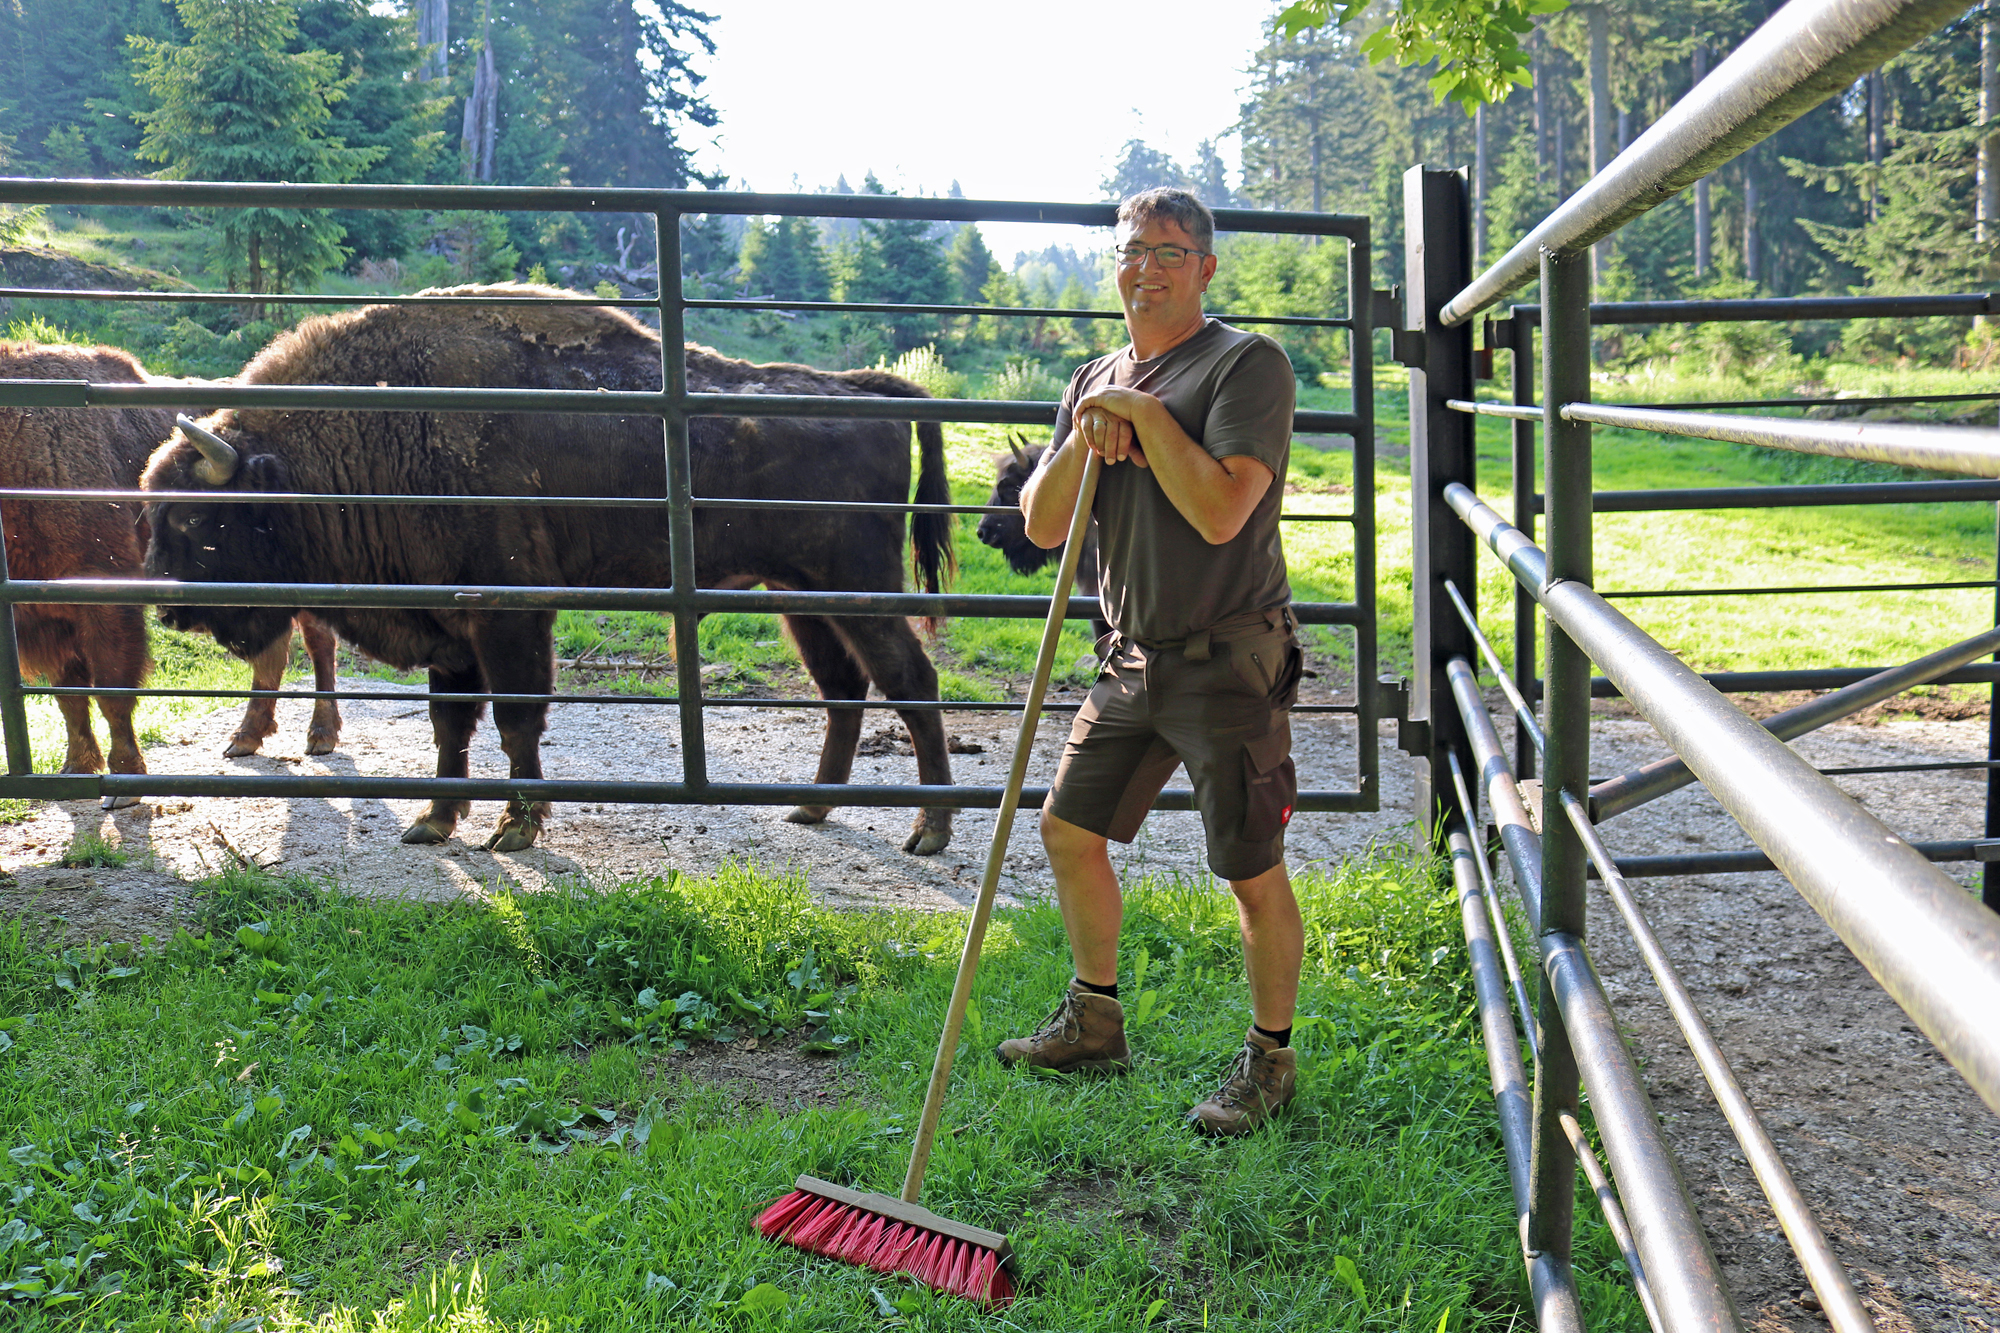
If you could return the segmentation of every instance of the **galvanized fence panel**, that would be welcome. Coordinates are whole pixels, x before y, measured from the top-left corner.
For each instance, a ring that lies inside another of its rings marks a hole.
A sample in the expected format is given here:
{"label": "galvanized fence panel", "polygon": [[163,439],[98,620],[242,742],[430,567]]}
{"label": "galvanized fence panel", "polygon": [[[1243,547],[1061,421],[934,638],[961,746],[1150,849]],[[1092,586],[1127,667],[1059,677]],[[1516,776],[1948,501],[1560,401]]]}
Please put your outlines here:
{"label": "galvanized fence panel", "polygon": [[[982,505],[867,504],[695,496],[687,423],[700,416],[803,417],[1051,426],[1053,403],[935,399],[850,399],[687,392],[682,346],[687,311],[767,310],[1116,320],[1118,311],[687,297],[681,280],[680,221],[685,214],[1065,223],[1109,228],[1116,210],[1107,205],[678,191],[111,181],[0,180],[0,203],[224,208],[257,206],[635,213],[653,219],[660,289],[654,298],[575,298],[559,302],[654,312],[662,334],[662,389],[657,393],[295,385],[145,385],[0,380],[0,407],[169,407],[652,415],[661,419],[667,483],[663,496],[460,496],[0,491],[0,525],[7,500],[64,498],[77,503],[187,500],[213,503],[662,508],[670,539],[667,588],[166,583],[150,580],[11,580],[0,557],[0,730],[8,761],[0,796],[55,800],[149,795],[372,796],[700,803],[995,807],[1000,788],[920,785],[718,784],[709,780],[703,715],[710,708],[876,708],[984,712],[1021,706],[933,700],[796,700],[705,697],[696,624],[707,613],[1042,617],[1049,599],[1037,596],[703,589],[696,586],[695,509],[984,514]],[[653,611],[674,620],[676,693],[669,697],[574,694],[420,693],[398,696],[442,702],[607,702],[678,709],[683,774],[678,782],[281,776],[35,774],[23,701],[30,695],[84,694],[234,698],[382,698],[378,692],[129,690],[24,685],[20,676],[13,607],[33,603]],[[1353,505],[1342,515],[1284,515],[1289,523],[1341,523],[1353,532],[1354,599],[1293,606],[1301,624],[1350,628],[1355,682],[1352,701],[1301,706],[1300,714],[1353,717],[1355,784],[1302,790],[1298,811],[1374,810],[1378,799],[1371,249],[1367,218],[1221,209],[1217,230],[1328,238],[1347,244],[1347,309],[1318,316],[1220,315],[1235,324],[1346,330],[1349,346],[1350,411],[1299,411],[1295,430],[1348,434],[1354,441]],[[0,299],[244,304],[244,293],[7,289]],[[406,296],[365,299],[310,292],[255,297],[274,305],[545,305],[547,298]],[[1191,809],[1188,791],[1164,792],[1160,809]],[[1096,600],[1076,598],[1068,616],[1087,620]]]}
{"label": "galvanized fence panel", "polygon": [[[1419,634],[1420,671],[1452,681],[1458,720],[1418,738],[1432,768],[1475,773],[1421,812],[1454,864],[1538,1320],[1545,1330],[1578,1326],[1567,1264],[1578,1145],[1562,1132],[1579,1084],[1588,1089],[1619,1197],[1598,1189],[1655,1329],[1725,1329],[1741,1324],[1583,950],[1585,878],[1602,878],[1689,1042],[1833,1326],[1845,1332],[1874,1326],[1624,881],[1627,876],[1777,867],[1992,1107],[2000,1111],[2000,915],[2000,877],[2000,709],[1989,728],[1988,758],[1963,764],[1873,766],[1867,772],[1985,767],[1990,785],[1984,838],[1914,846],[1881,825],[1784,745],[1785,740],[1922,681],[1995,681],[1996,628],[1902,666],[1697,674],[1631,624],[1592,584],[1591,531],[1594,512],[1996,500],[1988,480],[1720,488],[1592,494],[1591,429],[1598,424],[2000,478],[2000,431],[1737,415],[1743,410],[1816,406],[1811,400],[1609,405],[1590,402],[1591,330],[1595,325],[1992,315],[1994,294],[1591,304],[1587,247],[1727,161],[1959,12],[1937,0],[1793,0],[1619,157],[1482,274],[1409,310],[1413,402],[1432,393],[1440,363],[1455,373],[1445,410],[1512,420],[1512,525],[1480,500],[1471,461],[1432,447],[1413,429],[1413,501],[1420,511],[1444,502],[1513,576],[1514,670],[1506,673],[1477,620],[1476,577],[1451,538],[1417,552],[1418,604],[1447,595],[1461,626]],[[1699,779],[1758,844],[1751,853],[1613,859],[1596,822]],[[1514,1031],[1490,927],[1472,900],[1492,893],[1477,804],[1483,795],[1539,948],[1540,1000],[1515,987],[1535,1070],[1531,1119],[1521,1109]],[[1674,757],[1592,786],[1588,699],[1610,693],[1626,696],[1666,739]],[[1494,301],[1540,277],[1542,301],[1485,321],[1485,375],[1495,348],[1512,350],[1511,402],[1476,402],[1471,377],[1432,350]],[[1435,202],[1419,208],[1413,187],[1405,230],[1435,268],[1466,239]],[[1838,688],[1838,692],[1758,726],[1717,691]],[[1481,696],[1474,663],[1482,655],[1509,695],[1517,717],[1511,762]],[[1930,862],[1971,857],[1989,862],[1984,908]],[[1829,588],[1629,589],[1618,596],[1795,595]],[[2000,394],[1884,395],[1867,406],[2000,399]],[[1910,583],[1931,589],[2000,587],[1985,579]],[[1526,800],[1519,780],[1546,766],[1541,794]],[[1536,670],[1537,620],[1546,638],[1546,669]],[[1541,439],[1546,495],[1536,488],[1536,439]],[[1537,518],[1546,520],[1546,552],[1534,543]]]}

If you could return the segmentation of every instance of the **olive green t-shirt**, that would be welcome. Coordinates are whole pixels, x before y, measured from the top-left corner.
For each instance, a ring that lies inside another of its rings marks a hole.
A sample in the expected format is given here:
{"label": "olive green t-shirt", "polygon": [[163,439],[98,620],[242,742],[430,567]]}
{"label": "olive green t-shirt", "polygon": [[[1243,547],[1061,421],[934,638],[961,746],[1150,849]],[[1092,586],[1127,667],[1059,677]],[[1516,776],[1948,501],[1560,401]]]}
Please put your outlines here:
{"label": "olive green t-shirt", "polygon": [[1058,411],[1054,440],[1058,446],[1070,435],[1074,405],[1101,387],[1116,386],[1144,391],[1160,399],[1183,430],[1213,457],[1249,456],[1269,466],[1275,477],[1238,535],[1219,546],[1206,542],[1167,497],[1152,471],[1127,462],[1103,470],[1095,503],[1104,618],[1130,639],[1175,640],[1243,613],[1285,607],[1291,599],[1278,522],[1284,492],[1296,390],[1289,358],[1274,340],[1209,319],[1198,333],[1155,359],[1139,361],[1130,346],[1085,364],[1073,376]]}

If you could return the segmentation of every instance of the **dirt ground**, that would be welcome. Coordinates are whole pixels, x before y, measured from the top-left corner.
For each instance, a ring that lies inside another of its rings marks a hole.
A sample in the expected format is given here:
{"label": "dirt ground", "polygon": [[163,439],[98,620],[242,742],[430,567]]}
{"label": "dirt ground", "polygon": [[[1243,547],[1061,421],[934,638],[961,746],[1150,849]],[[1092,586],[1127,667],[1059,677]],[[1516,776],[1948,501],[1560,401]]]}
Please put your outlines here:
{"label": "dirt ground", "polygon": [[[1763,874],[1637,881],[1638,895],[1883,1330],[2000,1329],[2000,1124],[1780,876]],[[85,801],[50,806],[0,831],[0,909],[57,918],[74,937],[134,939],[169,934],[190,896],[187,882],[239,856],[279,870],[329,875],[354,892],[437,900],[508,883],[531,889],[571,876],[601,882],[679,869],[696,874],[733,857],[794,871],[830,905],[950,908],[972,901],[994,815],[960,811],[952,845],[929,859],[901,853],[908,811],[845,809],[815,827],[784,823],[784,808],[558,806],[538,847],[506,856],[480,850],[499,806],[480,802],[454,842],[427,848],[398,841],[421,802],[341,799],[239,800],[164,798],[107,815]],[[1643,1065],[1690,1186],[1747,1321],[1759,1331],[1825,1328],[1766,1204],[1606,897],[1593,890],[1592,952]],[[349,702],[341,750],[322,759],[303,756],[305,704],[284,705],[266,756],[223,760],[233,708],[192,720],[149,757],[155,772],[426,774],[434,760],[421,704]],[[554,711],[544,757],[549,777],[673,778],[681,768],[673,709],[571,705]],[[716,781],[808,781],[815,765],[821,721],[812,711],[760,708],[711,711],[709,772]],[[1802,738],[1798,748],[1823,767],[1980,757],[1984,752],[1984,716],[1901,719],[1884,713]],[[1976,836],[1984,788],[1977,773],[1842,776],[1840,783],[1900,834],[1918,840]],[[1374,815],[1300,815],[1291,826],[1291,865],[1334,861],[1410,836],[1412,775],[1385,732],[1382,811]],[[1605,838],[1620,856],[1745,847],[1749,840],[1698,786],[1608,822]],[[782,1050],[681,1056],[686,1074],[734,1086],[745,1100],[796,1107],[839,1095]],[[1159,813],[1118,859],[1123,870],[1202,873],[1200,822],[1192,813]],[[1004,777],[1015,723],[1003,714],[951,715],[957,780],[994,786]],[[1326,716],[1298,719],[1296,755],[1302,786],[1353,784],[1353,722]],[[1645,722],[1614,706],[1596,721],[1594,771],[1607,777],[1663,753]],[[890,714],[869,714],[856,782],[915,782],[915,766]],[[1014,901],[1047,891],[1048,871],[1028,817],[1010,840],[1003,894]],[[125,867],[61,868],[63,852],[87,832],[134,854]],[[1046,783],[1067,726],[1061,718],[1042,724],[1029,782]],[[486,726],[474,741],[473,773],[504,773],[495,733]],[[401,687],[343,678],[341,688],[380,693]]]}

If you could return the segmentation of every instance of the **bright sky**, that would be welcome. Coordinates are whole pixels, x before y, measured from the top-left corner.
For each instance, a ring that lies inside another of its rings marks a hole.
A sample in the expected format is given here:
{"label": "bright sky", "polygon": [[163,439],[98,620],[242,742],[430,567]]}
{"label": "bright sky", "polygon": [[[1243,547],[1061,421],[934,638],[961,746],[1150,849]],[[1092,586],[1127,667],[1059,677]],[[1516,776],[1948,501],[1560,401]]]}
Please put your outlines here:
{"label": "bright sky", "polygon": [[[727,171],[731,187],[780,192],[830,185],[843,173],[856,189],[871,168],[890,189],[943,195],[955,179],[969,198],[1093,202],[1123,142],[1136,137],[1188,164],[1203,138],[1216,138],[1234,182],[1239,149],[1225,131],[1237,118],[1249,57],[1261,43],[1260,25],[1277,7],[1262,0],[1155,0],[1142,4],[1087,0],[1019,0],[1006,4],[969,4],[943,0],[708,0],[697,7],[716,13],[717,56],[698,65],[708,77],[703,89],[720,116],[715,144],[698,152],[702,167]],[[982,223],[990,249],[1006,265],[1018,250],[1100,241],[1081,228]]]}

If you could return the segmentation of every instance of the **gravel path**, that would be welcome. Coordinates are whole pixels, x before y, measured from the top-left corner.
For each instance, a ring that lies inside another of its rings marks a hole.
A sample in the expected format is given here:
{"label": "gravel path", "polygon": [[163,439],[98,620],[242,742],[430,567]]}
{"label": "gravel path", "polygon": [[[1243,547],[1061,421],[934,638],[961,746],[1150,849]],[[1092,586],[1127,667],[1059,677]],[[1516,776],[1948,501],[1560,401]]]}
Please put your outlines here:
{"label": "gravel path", "polygon": [[[1641,900],[1884,1330],[2000,1329],[2000,1125],[1782,879],[1765,873],[1639,882]],[[441,847],[405,847],[399,840],[419,801],[165,799],[108,815],[83,802],[52,806],[0,831],[0,865],[16,878],[0,897],[9,911],[60,914],[75,934],[133,938],[170,932],[191,879],[239,855],[281,870],[330,875],[358,893],[440,900],[505,882],[532,889],[570,876],[601,882],[677,869],[698,873],[734,857],[792,870],[826,903],[950,908],[971,902],[992,825],[992,812],[960,812],[953,844],[935,858],[902,854],[908,811],[843,809],[817,828],[785,823],[782,808],[559,806],[537,848],[506,856],[479,850],[499,805],[478,803],[459,840]],[[1804,1281],[1608,900],[1593,889],[1592,946],[1746,1318],[1758,1330],[1820,1329]],[[234,710],[195,719],[149,758],[156,771],[420,774],[432,769],[429,723],[420,704],[350,702],[341,751],[321,759],[303,756],[304,705],[283,705],[268,756],[222,760]],[[672,708],[569,706],[555,711],[544,754],[550,777],[673,778],[681,770]],[[729,708],[710,713],[710,774],[717,780],[807,781],[816,759],[820,722],[810,711]],[[1970,774],[1842,777],[1843,787],[1911,839],[1973,836],[1979,827],[1982,782]],[[1836,725],[1799,742],[1801,751],[1824,766],[1975,757],[1983,753],[1985,721]],[[1383,736],[1383,811],[1373,816],[1300,815],[1291,828],[1292,865],[1337,860],[1410,835],[1412,784],[1404,759]],[[1744,847],[1748,840],[1698,786],[1607,823],[1606,838],[1619,855]],[[1160,813],[1118,858],[1124,871],[1202,872],[1197,816]],[[962,714],[946,725],[971,752],[952,756],[959,781],[997,784],[1004,775],[1014,722],[1003,715]],[[1352,723],[1317,717],[1297,725],[1301,782],[1318,787],[1352,784]],[[1597,721],[1595,772],[1610,775],[1663,753],[1642,720],[1607,714]],[[900,749],[893,716],[870,713],[856,782],[914,782],[914,760]],[[1009,843],[1008,899],[1045,891],[1047,868],[1027,818]],[[92,832],[139,855],[129,867],[65,870],[54,864],[80,832]],[[1066,726],[1044,722],[1029,781],[1047,782]],[[473,772],[505,772],[490,725],[474,741]],[[382,692],[401,687],[343,679],[342,688]]]}

